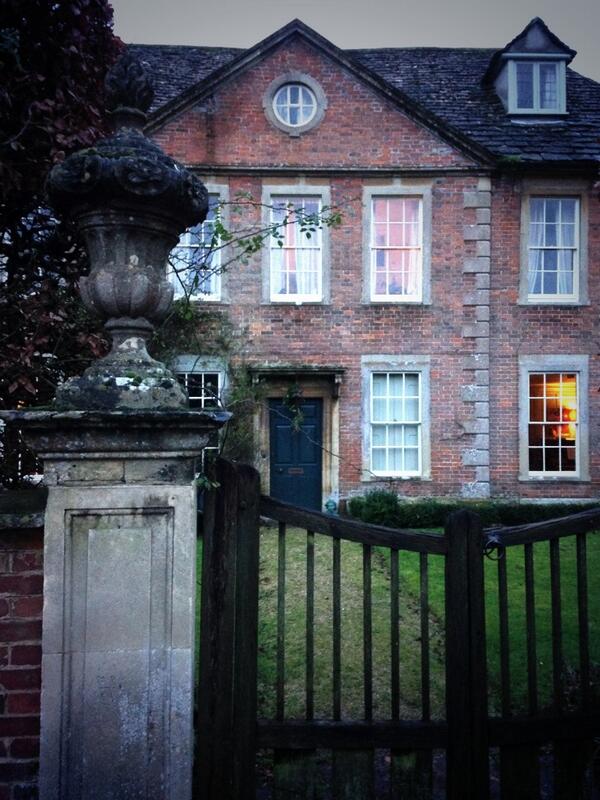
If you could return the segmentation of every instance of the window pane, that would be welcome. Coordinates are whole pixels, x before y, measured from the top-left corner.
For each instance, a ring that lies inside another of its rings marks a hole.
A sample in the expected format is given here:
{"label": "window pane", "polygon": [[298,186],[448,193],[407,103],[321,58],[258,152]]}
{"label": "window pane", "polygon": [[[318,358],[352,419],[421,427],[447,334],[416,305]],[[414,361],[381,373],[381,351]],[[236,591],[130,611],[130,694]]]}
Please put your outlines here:
{"label": "window pane", "polygon": [[523,109],[529,109],[533,108],[533,64],[530,62],[516,62],[516,69],[517,97],[517,107]]}
{"label": "window pane", "polygon": [[543,443],[543,425],[537,425],[529,425],[529,444],[532,446],[541,446]]}
{"label": "window pane", "polygon": [[544,451],[545,459],[545,472],[555,472],[559,471],[559,449],[556,447],[546,447]]}
{"label": "window pane", "polygon": [[381,421],[385,421],[388,419],[387,410],[387,400],[383,399],[373,399],[373,420],[381,422]]}
{"label": "window pane", "polygon": [[374,447],[379,446],[385,446],[386,442],[386,430],[385,426],[379,425],[373,425],[372,432],[372,443]]}
{"label": "window pane", "polygon": [[544,109],[553,109],[558,107],[558,92],[557,77],[558,65],[550,63],[540,63],[539,68],[540,100],[540,107]]}
{"label": "window pane", "polygon": [[418,421],[419,417],[419,402],[417,398],[410,398],[405,400],[405,411],[404,418],[406,422]]}
{"label": "window pane", "polygon": [[532,472],[539,472],[543,471],[543,449],[539,448],[533,448],[529,450],[529,470]]}
{"label": "window pane", "polygon": [[569,447],[567,448],[561,448],[561,470],[567,472],[572,471],[576,471],[577,467],[576,462],[576,447]]}
{"label": "window pane", "polygon": [[414,448],[407,448],[404,452],[405,459],[405,463],[404,467],[407,472],[414,472],[418,471],[418,449]]}
{"label": "window pane", "polygon": [[397,448],[393,448],[388,451],[389,455],[389,467],[390,471],[397,472],[401,472],[403,468],[402,457],[402,449]]}
{"label": "window pane", "polygon": [[373,470],[381,472],[386,472],[386,449],[375,449],[375,447],[372,451],[372,466]]}
{"label": "window pane", "polygon": [[398,425],[389,425],[388,428],[388,444],[391,446],[402,446],[402,426]]}
{"label": "window pane", "polygon": [[405,374],[405,392],[407,396],[418,397],[419,393],[419,374]]}
{"label": "window pane", "polygon": [[563,223],[576,223],[576,211],[577,201],[574,199],[564,199],[561,201],[562,209],[562,219]]}
{"label": "window pane", "polygon": [[413,425],[405,425],[404,428],[404,444],[407,446],[418,446],[418,427]]}
{"label": "window pane", "polygon": [[389,390],[390,396],[397,397],[403,397],[403,374],[390,374],[389,379]]}
{"label": "window pane", "polygon": [[402,406],[402,398],[390,398],[389,403],[389,407],[390,421],[397,422],[403,421]]}
{"label": "window pane", "polygon": [[530,397],[544,397],[544,388],[545,384],[544,379],[544,374],[530,374],[529,378],[530,390]]}
{"label": "window pane", "polygon": [[372,376],[373,388],[373,397],[385,397],[387,394],[387,374],[375,374]]}

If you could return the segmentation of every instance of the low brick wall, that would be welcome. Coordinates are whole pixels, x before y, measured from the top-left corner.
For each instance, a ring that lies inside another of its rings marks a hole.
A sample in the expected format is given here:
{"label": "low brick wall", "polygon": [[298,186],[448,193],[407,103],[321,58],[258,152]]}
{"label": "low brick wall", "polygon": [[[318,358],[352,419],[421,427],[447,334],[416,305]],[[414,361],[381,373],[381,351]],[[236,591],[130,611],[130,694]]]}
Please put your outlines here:
{"label": "low brick wall", "polygon": [[[40,706],[43,567],[43,531],[39,514],[18,518],[0,515],[0,800],[33,800],[38,797],[39,712]],[[28,527],[18,527],[24,523]]]}

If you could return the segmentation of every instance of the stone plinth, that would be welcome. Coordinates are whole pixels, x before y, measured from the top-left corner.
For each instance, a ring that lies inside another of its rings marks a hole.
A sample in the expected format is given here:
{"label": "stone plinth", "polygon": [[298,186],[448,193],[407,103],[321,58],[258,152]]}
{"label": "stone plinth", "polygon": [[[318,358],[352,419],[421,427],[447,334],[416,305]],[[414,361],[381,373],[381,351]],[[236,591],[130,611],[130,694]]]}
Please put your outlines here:
{"label": "stone plinth", "polygon": [[230,416],[224,413],[180,412],[30,412],[3,412],[1,417],[18,423],[30,445],[43,458],[49,494],[45,520],[45,551],[40,796],[45,800],[185,800],[191,799],[194,629],[196,578],[196,492],[193,482],[196,459],[210,434]]}

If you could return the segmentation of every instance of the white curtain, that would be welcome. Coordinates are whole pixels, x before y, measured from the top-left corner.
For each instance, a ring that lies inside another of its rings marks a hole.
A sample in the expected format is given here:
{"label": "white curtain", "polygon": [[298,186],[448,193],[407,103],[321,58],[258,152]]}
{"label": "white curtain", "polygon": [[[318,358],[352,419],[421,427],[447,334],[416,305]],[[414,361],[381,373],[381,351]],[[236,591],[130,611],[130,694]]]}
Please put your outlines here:
{"label": "white curtain", "polygon": [[530,201],[529,247],[529,257],[528,290],[529,294],[543,294],[543,289],[542,282],[544,236],[544,200],[540,198],[535,198]]}

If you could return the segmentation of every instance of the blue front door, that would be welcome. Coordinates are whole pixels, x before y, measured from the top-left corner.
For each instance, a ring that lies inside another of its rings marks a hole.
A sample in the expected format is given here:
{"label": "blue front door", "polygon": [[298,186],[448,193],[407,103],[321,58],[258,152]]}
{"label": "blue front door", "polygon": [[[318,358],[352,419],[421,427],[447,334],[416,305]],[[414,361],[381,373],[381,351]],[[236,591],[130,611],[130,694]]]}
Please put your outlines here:
{"label": "blue front door", "polygon": [[292,412],[280,399],[269,400],[270,420],[270,494],[274,498],[308,508],[322,510],[322,400],[306,398],[300,403],[300,414]]}

